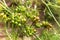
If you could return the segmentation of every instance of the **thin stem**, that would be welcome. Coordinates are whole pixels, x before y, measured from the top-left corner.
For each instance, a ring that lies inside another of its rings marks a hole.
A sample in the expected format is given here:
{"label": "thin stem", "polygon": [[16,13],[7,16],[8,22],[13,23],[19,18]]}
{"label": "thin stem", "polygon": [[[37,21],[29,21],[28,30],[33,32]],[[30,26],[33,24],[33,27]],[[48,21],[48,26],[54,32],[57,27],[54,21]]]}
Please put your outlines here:
{"label": "thin stem", "polygon": [[11,38],[9,33],[8,32],[6,28],[6,33],[10,40],[12,40],[12,38]]}
{"label": "thin stem", "polygon": [[47,5],[58,8],[60,8],[60,6],[59,6],[55,4],[54,5],[49,2]]}
{"label": "thin stem", "polygon": [[10,40],[12,40],[11,36],[10,35],[12,34],[9,34],[6,26],[6,21],[5,23],[5,27],[6,33]]}
{"label": "thin stem", "polygon": [[0,1],[1,5],[0,3],[0,6],[4,8],[7,12],[12,13],[10,10],[12,10],[8,8],[5,2]]}
{"label": "thin stem", "polygon": [[10,13],[11,13],[8,9],[1,4],[0,5],[0,6],[4,8],[4,9]]}
{"label": "thin stem", "polygon": [[56,18],[55,18],[48,5],[42,0],[41,0],[46,6],[53,18],[59,27],[60,27],[60,25]]}
{"label": "thin stem", "polygon": [[6,0],[3,0],[3,1],[7,8],[7,5],[5,1]]}
{"label": "thin stem", "polygon": [[36,35],[33,36],[39,40],[41,40],[40,37],[39,37]]}
{"label": "thin stem", "polygon": [[8,10],[11,10],[7,5],[5,1],[6,0],[3,0],[2,4],[4,4]]}

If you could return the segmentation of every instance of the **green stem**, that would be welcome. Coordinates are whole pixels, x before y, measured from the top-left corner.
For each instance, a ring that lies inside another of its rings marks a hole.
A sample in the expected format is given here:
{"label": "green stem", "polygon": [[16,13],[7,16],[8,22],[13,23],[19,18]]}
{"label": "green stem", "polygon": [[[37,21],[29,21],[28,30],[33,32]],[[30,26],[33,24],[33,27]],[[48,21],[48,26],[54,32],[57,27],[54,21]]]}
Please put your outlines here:
{"label": "green stem", "polygon": [[7,12],[12,13],[10,10],[12,10],[8,8],[5,2],[0,1],[1,5],[0,3],[0,6],[4,8]]}
{"label": "green stem", "polygon": [[39,36],[35,35],[33,36],[39,40],[41,40]]}
{"label": "green stem", "polygon": [[60,27],[60,25],[56,18],[55,18],[48,5],[42,0],[41,0],[46,6],[53,18],[59,27]]}
{"label": "green stem", "polygon": [[47,5],[58,8],[60,9],[60,6],[59,6],[55,4],[54,5],[49,2]]}
{"label": "green stem", "polygon": [[5,27],[6,33],[9,39],[12,40],[11,36],[10,35],[12,34],[9,34],[6,26],[6,21],[5,23]]}
{"label": "green stem", "polygon": [[0,6],[4,8],[4,9],[10,13],[11,13],[6,7],[1,4],[0,5]]}
{"label": "green stem", "polygon": [[12,40],[11,36],[10,35],[7,30],[6,28],[6,33],[10,40]]}

